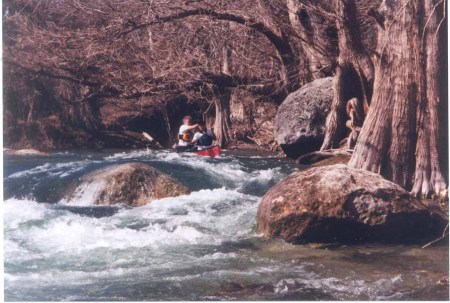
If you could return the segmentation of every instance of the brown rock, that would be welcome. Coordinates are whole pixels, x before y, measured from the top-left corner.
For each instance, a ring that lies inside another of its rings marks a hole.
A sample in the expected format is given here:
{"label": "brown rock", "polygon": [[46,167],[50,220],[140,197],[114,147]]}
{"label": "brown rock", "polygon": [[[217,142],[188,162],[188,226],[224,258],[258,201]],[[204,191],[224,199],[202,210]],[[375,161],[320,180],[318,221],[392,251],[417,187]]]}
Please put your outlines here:
{"label": "brown rock", "polygon": [[279,237],[294,243],[321,242],[357,242],[366,241],[389,242],[420,242],[442,233],[446,223],[443,217],[435,213],[430,212],[427,207],[411,196],[402,188],[376,174],[362,170],[353,169],[343,164],[317,167],[294,173],[281,181],[267,192],[260,203],[257,216],[258,231],[269,237]]}
{"label": "brown rock", "polygon": [[121,203],[133,206],[142,206],[154,200],[169,197],[173,197],[189,193],[188,189],[173,178],[150,166],[142,163],[127,163],[125,164],[109,166],[95,171],[81,178],[80,182],[70,190],[65,199],[69,202],[79,200],[86,196],[93,200],[92,203],[99,205],[111,205]]}

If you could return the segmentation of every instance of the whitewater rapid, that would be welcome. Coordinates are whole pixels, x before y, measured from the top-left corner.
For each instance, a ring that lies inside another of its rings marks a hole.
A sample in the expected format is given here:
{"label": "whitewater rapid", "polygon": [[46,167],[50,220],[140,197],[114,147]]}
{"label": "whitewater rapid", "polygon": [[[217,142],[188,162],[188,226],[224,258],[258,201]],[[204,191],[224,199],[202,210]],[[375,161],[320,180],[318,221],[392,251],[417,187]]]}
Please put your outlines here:
{"label": "whitewater rapid", "polygon": [[[402,271],[398,268],[370,272],[371,265],[362,263],[357,266],[345,259],[348,250],[332,253],[328,250],[294,246],[278,241],[269,241],[262,238],[255,231],[255,217],[260,197],[276,182],[298,168],[290,161],[271,157],[227,155],[217,159],[210,159],[164,151],[141,150],[111,153],[57,153],[50,157],[5,157],[4,187],[6,199],[3,206],[4,218],[5,295],[7,300],[144,300],[275,299],[395,299],[417,297],[439,278],[440,272],[435,270],[415,277],[419,261]],[[141,207],[132,208],[125,206],[93,206],[91,198],[94,192],[86,191],[73,203],[67,203],[64,198],[64,190],[84,174],[107,165],[134,161],[148,163],[178,179],[192,190],[191,194],[178,197],[161,199]],[[371,247],[367,248],[353,248],[351,253],[379,255],[389,250],[388,256],[410,254],[412,248]],[[440,256],[449,253],[441,249],[432,252]]]}

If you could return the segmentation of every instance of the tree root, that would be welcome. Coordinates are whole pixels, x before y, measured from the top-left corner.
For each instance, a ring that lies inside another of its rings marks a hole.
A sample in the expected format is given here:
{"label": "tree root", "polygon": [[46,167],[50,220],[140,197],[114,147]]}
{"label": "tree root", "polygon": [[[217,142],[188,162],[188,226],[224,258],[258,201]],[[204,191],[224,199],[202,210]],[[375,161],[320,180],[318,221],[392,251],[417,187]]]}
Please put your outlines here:
{"label": "tree root", "polygon": [[247,139],[254,143],[259,147],[263,145],[260,141],[255,138],[253,138],[249,136],[245,136]]}
{"label": "tree root", "polygon": [[448,231],[449,225],[448,223],[445,228],[442,236],[428,243],[421,247],[422,249],[425,248],[426,248],[438,242],[446,237],[448,237],[449,233]]}
{"label": "tree root", "polygon": [[429,198],[433,194],[439,198],[448,198],[448,189],[445,180],[440,171],[432,170],[431,175],[426,169],[422,168],[420,170],[415,172],[416,175],[411,193],[414,197],[419,198]]}
{"label": "tree root", "polygon": [[296,161],[296,163],[304,165],[310,165],[320,161],[323,160],[336,156],[341,155],[349,156],[351,155],[353,151],[352,150],[344,149],[328,149],[330,150],[318,151],[313,152],[300,156]]}

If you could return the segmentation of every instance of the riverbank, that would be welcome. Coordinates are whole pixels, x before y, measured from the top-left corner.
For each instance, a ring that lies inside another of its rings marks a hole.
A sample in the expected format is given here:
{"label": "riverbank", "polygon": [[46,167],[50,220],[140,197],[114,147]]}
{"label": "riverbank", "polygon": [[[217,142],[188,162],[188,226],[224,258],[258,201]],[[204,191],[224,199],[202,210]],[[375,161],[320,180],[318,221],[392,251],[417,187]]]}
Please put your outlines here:
{"label": "riverbank", "polygon": [[[23,147],[25,148],[9,146],[4,146],[3,151],[4,154],[15,155],[47,155],[56,152],[90,152],[88,151],[110,153],[125,151],[140,150],[144,148],[155,150],[172,150],[169,148],[164,148],[156,147],[143,140],[143,144],[138,146],[133,147],[126,144],[122,147],[102,147],[94,148],[90,146],[71,148],[60,148],[46,149]],[[245,155],[255,154],[267,156],[275,156],[281,158],[287,157],[277,148],[271,148],[265,145],[262,146],[252,143],[237,141],[222,149],[225,152],[231,151]]]}

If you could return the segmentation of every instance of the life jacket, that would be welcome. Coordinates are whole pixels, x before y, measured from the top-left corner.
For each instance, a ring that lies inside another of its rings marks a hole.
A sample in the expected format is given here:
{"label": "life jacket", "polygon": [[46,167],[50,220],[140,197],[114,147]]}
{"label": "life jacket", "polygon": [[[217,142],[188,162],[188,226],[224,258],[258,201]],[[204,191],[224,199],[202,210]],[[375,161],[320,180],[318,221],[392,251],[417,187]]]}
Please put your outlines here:
{"label": "life jacket", "polygon": [[190,131],[187,131],[182,134],[178,134],[178,139],[186,142],[190,142],[192,138],[191,133]]}
{"label": "life jacket", "polygon": [[205,132],[197,141],[197,145],[202,146],[209,146],[213,144],[213,138],[210,134],[206,133]]}

